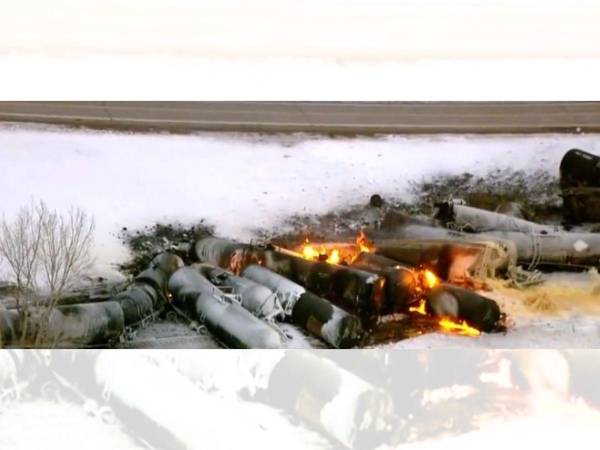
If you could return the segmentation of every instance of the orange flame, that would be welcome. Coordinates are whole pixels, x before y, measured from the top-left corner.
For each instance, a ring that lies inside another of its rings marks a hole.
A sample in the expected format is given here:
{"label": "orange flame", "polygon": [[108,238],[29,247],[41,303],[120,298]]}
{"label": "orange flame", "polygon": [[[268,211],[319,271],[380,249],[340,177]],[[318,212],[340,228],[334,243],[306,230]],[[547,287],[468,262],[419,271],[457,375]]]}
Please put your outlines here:
{"label": "orange flame", "polygon": [[419,270],[414,270],[413,272],[415,279],[415,293],[420,296],[426,291],[430,290],[434,288],[440,284],[440,280],[435,273],[428,269],[421,269]]}
{"label": "orange flame", "polygon": [[362,253],[363,252],[369,253],[371,252],[375,249],[374,244],[370,241],[369,240],[363,231],[361,230],[358,235],[356,239],[356,243]]}
{"label": "orange flame", "polygon": [[439,321],[439,325],[442,331],[456,333],[461,335],[475,337],[480,335],[481,333],[479,330],[470,326],[463,320],[459,321],[455,321],[450,318],[443,318]]}
{"label": "orange flame", "polygon": [[329,251],[324,247],[319,250],[312,245],[307,238],[302,248],[301,252],[302,256],[306,259],[313,260],[324,260],[331,264],[339,264],[342,260],[340,252],[337,248],[334,248]]}
{"label": "orange flame", "polygon": [[439,279],[432,271],[425,269],[422,273],[423,283],[424,281],[425,286],[431,289],[438,285],[439,283]]}
{"label": "orange flame", "polygon": [[311,245],[307,242],[302,249],[302,254],[304,258],[314,260],[318,259],[320,255],[320,253]]}
{"label": "orange flame", "polygon": [[334,248],[330,253],[327,259],[327,262],[331,264],[339,264],[341,260],[340,254],[339,250]]}
{"label": "orange flame", "polygon": [[331,244],[321,245],[311,243],[307,237],[305,243],[297,250],[305,259],[317,261],[325,261],[331,264],[350,264],[355,261],[361,252],[373,252],[376,248],[368,239],[362,230],[357,236],[356,241],[356,246],[349,244],[342,244],[342,246],[331,246]]}
{"label": "orange flame", "polygon": [[418,306],[415,306],[409,307],[409,312],[412,312],[423,315],[427,315],[426,307],[426,303],[425,299],[421,299]]}
{"label": "orange flame", "polygon": [[[466,336],[478,336],[482,333],[477,329],[469,325],[463,320],[454,320],[448,317],[444,317],[439,320],[438,324],[441,330],[440,331],[458,334]],[[416,292],[417,295],[423,295],[427,291],[434,288],[440,284],[440,280],[435,273],[427,269],[424,269],[415,271],[416,281],[417,281]],[[418,305],[409,307],[409,312],[423,315],[427,315],[426,302],[425,298],[420,298]]]}
{"label": "orange flame", "polygon": [[426,269],[412,271],[415,277],[415,289],[414,293],[419,299],[419,304],[416,306],[409,306],[409,312],[415,313],[423,315],[427,315],[426,303],[426,299],[420,296],[425,295],[425,292],[436,287],[440,282],[439,278],[431,270]]}
{"label": "orange flame", "polygon": [[[320,260],[332,264],[339,264],[345,261],[350,261],[358,256],[359,252],[373,252],[376,248],[368,239],[362,230],[356,238],[356,243],[359,251],[354,250],[357,254],[342,253],[339,248],[334,247],[329,249],[325,246],[318,247],[312,244],[307,238],[301,249],[301,253],[304,258],[310,260]],[[413,271],[415,278],[415,296],[420,299],[418,305],[409,307],[409,312],[426,316],[428,316],[427,305],[425,296],[426,292],[440,285],[441,281],[435,273],[428,269],[419,269]],[[438,325],[441,331],[445,332],[458,334],[466,336],[478,336],[482,333],[477,329],[469,325],[463,320],[454,320],[448,317],[444,317],[439,320]]]}

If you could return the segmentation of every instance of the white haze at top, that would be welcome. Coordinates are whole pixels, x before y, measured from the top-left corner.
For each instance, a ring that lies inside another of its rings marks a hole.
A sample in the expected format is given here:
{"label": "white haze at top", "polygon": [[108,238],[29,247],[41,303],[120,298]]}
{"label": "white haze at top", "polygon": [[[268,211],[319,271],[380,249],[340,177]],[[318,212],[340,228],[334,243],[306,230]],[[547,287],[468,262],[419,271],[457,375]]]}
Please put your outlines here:
{"label": "white haze at top", "polygon": [[84,2],[69,0],[4,0],[0,25],[1,51],[38,51],[65,55],[91,52],[133,54],[223,57],[257,56],[278,57],[330,57],[352,60],[439,58],[512,58],[516,57],[571,58],[594,58],[600,56],[598,21],[600,5],[593,1],[526,0],[492,1],[379,0],[369,1],[345,0],[306,0],[302,2],[281,0],[168,0],[88,0]]}
{"label": "white haze at top", "polygon": [[599,98],[600,42],[600,4],[592,1],[526,0],[483,1],[387,0],[365,1],[323,1],[257,0],[253,1],[129,0],[48,1],[40,0],[4,0],[0,17],[0,99],[34,100],[144,100],[514,100],[590,100]]}

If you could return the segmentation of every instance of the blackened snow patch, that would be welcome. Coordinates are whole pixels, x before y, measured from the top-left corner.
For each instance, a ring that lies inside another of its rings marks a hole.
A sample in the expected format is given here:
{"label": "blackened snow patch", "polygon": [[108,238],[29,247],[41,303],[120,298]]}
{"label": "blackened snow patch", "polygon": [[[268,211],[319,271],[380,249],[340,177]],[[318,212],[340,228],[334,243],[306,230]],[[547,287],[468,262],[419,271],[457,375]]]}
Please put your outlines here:
{"label": "blackened snow patch", "polygon": [[139,230],[130,231],[126,228],[122,229],[118,237],[130,250],[132,258],[119,266],[119,270],[127,275],[136,275],[148,267],[151,260],[158,254],[165,251],[169,251],[176,254],[182,258],[186,264],[191,263],[186,245],[203,238],[214,234],[214,228],[210,225],[205,224],[203,220],[197,224],[190,226],[177,223],[173,224],[164,224],[158,223]]}
{"label": "blackened snow patch", "polygon": [[471,173],[465,173],[458,175],[441,175],[421,181],[411,183],[411,192],[415,198],[415,207],[425,213],[431,213],[436,203],[446,201],[451,197],[463,199],[470,206],[493,211],[499,206],[511,202],[515,202],[520,204],[527,219],[543,223],[549,221],[559,220],[562,215],[562,204],[558,176],[539,169],[531,172],[519,171],[506,168],[491,171],[483,175],[475,175]]}

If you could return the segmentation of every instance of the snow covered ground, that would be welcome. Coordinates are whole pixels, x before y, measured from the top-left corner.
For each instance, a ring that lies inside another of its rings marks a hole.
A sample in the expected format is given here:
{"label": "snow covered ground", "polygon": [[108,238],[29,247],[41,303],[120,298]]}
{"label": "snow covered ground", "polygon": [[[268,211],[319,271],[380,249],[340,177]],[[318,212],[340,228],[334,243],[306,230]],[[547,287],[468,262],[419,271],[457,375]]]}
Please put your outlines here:
{"label": "snow covered ground", "polygon": [[557,173],[560,159],[568,148],[579,147],[600,154],[600,139],[595,135],[475,136],[388,136],[377,138],[330,138],[301,135],[271,136],[223,134],[176,135],[162,134],[139,134],[63,129],[59,127],[1,124],[0,129],[0,165],[4,168],[0,183],[0,200],[2,212],[9,216],[32,198],[45,200],[52,208],[65,209],[72,205],[81,206],[95,216],[97,228],[98,262],[103,269],[127,256],[115,235],[122,227],[135,228],[161,221],[191,223],[204,219],[222,235],[242,239],[252,238],[254,228],[273,227],[293,213],[322,213],[337,207],[366,202],[372,193],[400,197],[408,195],[409,182],[437,174],[484,173],[493,168],[542,169]]}
{"label": "snow covered ground", "polygon": [[516,326],[505,334],[483,334],[476,338],[438,333],[427,334],[414,338],[404,340],[388,345],[393,349],[451,348],[509,348],[513,349],[526,348],[600,348],[600,320],[599,316],[589,317],[583,317],[579,314],[565,318],[547,317],[531,320],[525,320],[516,316]]}
{"label": "snow covered ground", "polygon": [[[108,448],[130,449],[153,448],[237,448],[245,446],[269,449],[294,448],[324,449],[361,448],[433,450],[449,448],[502,450],[517,440],[523,446],[555,449],[570,445],[580,449],[595,449],[600,435],[600,415],[596,385],[598,366],[581,364],[594,359],[596,351],[571,352],[545,351],[490,351],[462,350],[460,359],[454,351],[389,352],[382,350],[347,352],[210,351],[143,351],[81,350],[0,352],[0,442],[2,448],[19,449],[44,448],[49,449]],[[346,411],[353,409],[356,391],[376,389],[393,404],[396,415],[389,416],[391,432],[380,447],[339,442],[348,424]],[[285,365],[295,361],[309,363],[306,370],[322,369],[323,389],[316,392],[324,398],[314,399],[315,384],[297,364]],[[324,411],[331,407],[339,421],[328,424]],[[589,383],[582,386],[573,381],[585,374]],[[444,377],[434,372],[445,366],[450,367]],[[287,381],[283,386],[274,381],[283,377]],[[407,435],[401,433],[409,427],[412,431]],[[332,389],[336,383],[345,388]]]}
{"label": "snow covered ground", "polygon": [[575,408],[566,402],[563,406],[566,410],[561,414],[540,414],[536,416],[516,419],[486,427],[482,429],[456,436],[420,442],[396,447],[399,450],[434,450],[451,448],[500,450],[508,448],[518,440],[519,448],[529,448],[533,447],[553,449],[564,448],[568,446],[580,449],[595,449],[600,435],[598,426],[600,422],[600,415],[595,411],[586,410],[586,408]]}
{"label": "snow covered ground", "polygon": [[[1,124],[0,129],[0,166],[4,168],[0,181],[0,209],[8,217],[31,199],[44,199],[52,208],[65,209],[72,205],[81,206],[95,216],[97,267],[98,274],[115,276],[114,264],[127,259],[127,251],[115,235],[124,227],[134,229],[160,222],[194,223],[202,219],[214,226],[219,235],[245,240],[253,238],[255,229],[277,227],[285,218],[294,213],[322,213],[338,207],[365,203],[373,192],[401,198],[408,196],[410,183],[437,174],[483,173],[496,168],[543,170],[557,174],[560,159],[566,150],[576,147],[600,154],[599,135],[460,136],[455,135],[336,138],[298,134],[273,136],[238,134],[140,134],[69,129],[39,125]],[[502,346],[571,346],[594,347],[600,344],[600,316],[580,316],[573,313],[567,319],[554,317],[524,321],[509,337],[496,335],[474,340],[439,338],[433,335],[404,342],[402,346],[469,345]]]}
{"label": "snow covered ground", "polygon": [[[6,409],[0,428],[0,445],[15,450],[28,450],[34,448],[53,450],[77,449],[82,448],[97,449],[116,448],[126,450],[149,449],[145,443],[133,440],[118,424],[105,423],[87,413],[84,409],[76,405],[36,399],[21,402]],[[481,429],[456,436],[451,436],[396,446],[380,446],[379,450],[434,450],[452,448],[460,448],[464,450],[505,449],[515,442],[516,436],[523,447],[538,447],[551,449],[572,446],[581,450],[596,449],[600,433],[600,413],[585,407],[563,403],[564,412],[560,414],[545,414],[541,412],[532,416],[510,419],[503,422],[487,425]],[[283,426],[283,432],[296,431],[295,439],[308,449],[324,449],[341,448],[321,439],[312,431],[291,426],[283,415],[270,415],[267,420]],[[253,440],[249,441],[246,434],[238,435],[238,442],[245,445],[249,442],[267,450],[283,448],[273,444],[269,445]],[[260,405],[247,405],[240,401],[229,404],[237,410],[245,407],[251,413],[264,412]],[[282,443],[290,438],[278,429]],[[274,427],[270,427],[268,432],[275,433]]]}

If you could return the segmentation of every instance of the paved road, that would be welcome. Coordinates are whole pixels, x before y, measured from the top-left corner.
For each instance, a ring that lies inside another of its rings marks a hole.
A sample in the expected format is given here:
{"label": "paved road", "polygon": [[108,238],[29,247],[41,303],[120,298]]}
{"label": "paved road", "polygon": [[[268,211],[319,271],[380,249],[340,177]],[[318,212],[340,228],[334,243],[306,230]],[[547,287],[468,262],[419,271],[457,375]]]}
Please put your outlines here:
{"label": "paved road", "polygon": [[325,102],[0,102],[0,120],[9,121],[53,123],[99,128],[135,129],[142,130],[158,129],[174,131],[217,131],[304,132],[355,134],[391,133],[527,133],[550,132],[600,132],[600,102],[399,102],[351,102],[347,103]]}

